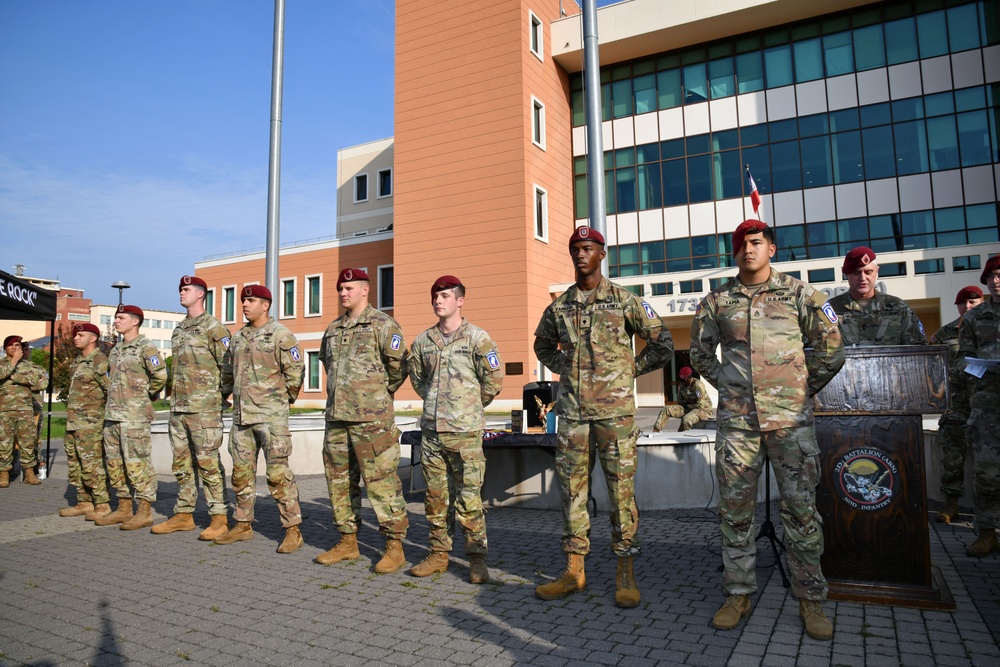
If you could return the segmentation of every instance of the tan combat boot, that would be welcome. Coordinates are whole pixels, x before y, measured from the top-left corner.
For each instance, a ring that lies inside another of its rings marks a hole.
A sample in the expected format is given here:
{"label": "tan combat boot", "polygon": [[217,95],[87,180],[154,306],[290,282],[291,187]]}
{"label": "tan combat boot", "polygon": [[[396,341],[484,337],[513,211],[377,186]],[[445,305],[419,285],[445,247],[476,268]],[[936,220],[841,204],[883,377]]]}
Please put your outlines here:
{"label": "tan combat boot", "polygon": [[800,601],[800,617],[803,623],[806,633],[812,638],[818,640],[831,640],[833,636],[833,625],[824,612],[820,602],[816,601],[802,599]]}
{"label": "tan combat boot", "polygon": [[239,521],[235,523],[234,527],[228,530],[221,536],[214,540],[214,544],[222,545],[226,545],[241,541],[252,540],[254,535],[250,521]]}
{"label": "tan combat boot", "polygon": [[374,572],[380,574],[386,574],[395,572],[405,565],[406,561],[402,546],[401,540],[389,538],[387,541],[385,553],[381,559],[374,567]]}
{"label": "tan combat boot", "polygon": [[300,548],[303,544],[303,539],[298,525],[287,527],[285,536],[282,542],[277,549],[277,553],[285,554],[292,553]]}
{"label": "tan combat boot", "polygon": [[949,524],[958,515],[958,498],[954,496],[947,496],[946,499],[944,508],[936,514],[936,522]]}
{"label": "tan combat boot", "polygon": [[151,505],[149,501],[140,499],[138,505],[135,515],[120,526],[120,529],[129,531],[151,526],[153,522],[151,511]]}
{"label": "tan combat boot", "polygon": [[486,558],[485,554],[474,554],[470,556],[470,564],[469,581],[473,584],[485,584],[490,582],[491,578],[486,563]]}
{"label": "tan combat boot", "polygon": [[735,628],[745,616],[749,615],[751,608],[751,604],[749,596],[744,594],[729,595],[724,605],[715,613],[711,622],[711,626],[717,629],[724,630],[729,630]]}
{"label": "tan combat boot", "polygon": [[223,514],[218,515],[211,515],[211,521],[209,527],[202,531],[199,535],[198,539],[202,541],[213,541],[220,537],[228,531],[228,522],[227,515]]}
{"label": "tan combat boot", "polygon": [[64,508],[58,511],[58,515],[61,517],[72,517],[85,515],[94,510],[94,505],[90,502],[78,502],[75,506]]}
{"label": "tan combat boot", "polygon": [[131,519],[133,515],[132,510],[132,500],[129,498],[119,499],[117,510],[94,520],[95,525],[102,526],[107,526],[124,523],[126,521]]}
{"label": "tan combat boot", "polygon": [[558,579],[547,584],[537,586],[535,590],[536,597],[543,600],[555,600],[560,599],[572,593],[586,588],[586,580],[584,566],[585,555],[580,554],[567,553],[567,568]]}
{"label": "tan combat boot", "polygon": [[0,471],[0,488],[5,488],[9,487],[10,480],[9,471]]}
{"label": "tan combat boot", "polygon": [[354,560],[360,557],[360,554],[357,543],[357,537],[356,533],[345,533],[340,535],[340,540],[335,546],[316,557],[315,562],[324,565],[332,564],[346,560]]}
{"label": "tan combat boot", "polygon": [[621,608],[632,608],[638,606],[640,599],[640,594],[635,581],[633,573],[633,557],[619,557],[616,574],[616,582],[615,605]]}
{"label": "tan combat boot", "polygon": [[98,519],[108,516],[111,512],[110,505],[107,503],[96,504],[93,510],[85,515],[85,520],[94,522]]}
{"label": "tan combat boot", "polygon": [[449,558],[447,552],[437,551],[432,551],[429,555],[418,564],[414,566],[410,569],[410,574],[416,577],[426,577],[436,573],[441,573],[446,572],[449,564]]}
{"label": "tan combat boot", "polygon": [[154,534],[167,534],[179,531],[188,531],[196,529],[192,513],[173,514],[169,519],[152,526],[150,532]]}
{"label": "tan combat boot", "polygon": [[985,528],[980,530],[980,533],[976,541],[968,547],[966,552],[967,556],[982,558],[994,552],[1000,552],[1000,543],[993,528]]}
{"label": "tan combat boot", "polygon": [[22,481],[27,484],[32,485],[40,485],[41,481],[36,475],[33,467],[28,467],[26,468],[22,468]]}

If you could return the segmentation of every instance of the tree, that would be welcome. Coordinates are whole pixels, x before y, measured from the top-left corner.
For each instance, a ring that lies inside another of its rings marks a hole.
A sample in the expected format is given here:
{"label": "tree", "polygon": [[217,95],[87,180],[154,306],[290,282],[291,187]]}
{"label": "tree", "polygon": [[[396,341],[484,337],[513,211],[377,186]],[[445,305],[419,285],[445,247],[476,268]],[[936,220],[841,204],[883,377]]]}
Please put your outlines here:
{"label": "tree", "polygon": [[[52,385],[54,394],[58,396],[60,400],[66,400],[71,380],[70,367],[78,352],[73,342],[74,333],[71,327],[61,327],[57,332],[53,342],[53,348],[55,352],[52,374]],[[48,353],[46,352],[45,368],[48,369]]]}

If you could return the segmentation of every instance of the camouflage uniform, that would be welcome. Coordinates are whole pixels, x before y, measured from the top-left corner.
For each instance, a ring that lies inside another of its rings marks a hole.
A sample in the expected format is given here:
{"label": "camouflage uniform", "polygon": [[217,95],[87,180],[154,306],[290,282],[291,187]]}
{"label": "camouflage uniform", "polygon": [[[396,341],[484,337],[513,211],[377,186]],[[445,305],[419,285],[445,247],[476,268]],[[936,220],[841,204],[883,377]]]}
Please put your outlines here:
{"label": "camouflage uniform", "polygon": [[838,317],[844,345],[853,346],[922,345],[927,344],[922,323],[905,302],[897,297],[878,292],[863,309],[847,291],[828,300]]}
{"label": "camouflage uniform", "polygon": [[33,468],[37,463],[37,451],[38,433],[33,411],[33,393],[45,389],[48,382],[48,373],[42,368],[28,359],[26,354],[15,367],[7,357],[0,361],[0,471],[9,471],[12,467],[15,440],[19,448],[22,469]]}
{"label": "camouflage uniform", "polygon": [[[590,521],[586,509],[592,447],[596,449],[606,480],[611,504],[612,550],[619,557],[634,557],[641,551],[636,537],[638,514],[634,493],[637,428],[635,424],[634,382],[637,376],[663,367],[673,355],[673,342],[669,332],[650,305],[626,290],[602,277],[598,286],[586,300],[575,284],[546,308],[535,332],[534,352],[539,360],[560,377],[561,386],[555,409],[559,419],[557,438],[556,467],[562,490],[564,522],[562,545],[564,552],[583,555],[588,554]],[[633,334],[647,341],[645,349],[636,357],[633,351]]]}
{"label": "camouflage uniform", "polygon": [[206,312],[196,317],[186,317],[172,332],[173,382],[169,434],[173,455],[172,469],[178,482],[178,495],[173,514],[192,514],[197,500],[197,487],[194,476],[195,457],[210,515],[226,515],[225,490],[219,455],[223,437],[221,375],[224,357],[230,341],[230,332],[210,314]]}
{"label": "camouflage uniform", "polygon": [[[764,461],[762,450],[771,460],[781,495],[781,513],[794,594],[798,599],[825,600],[829,589],[819,566],[823,548],[822,521],[814,504],[819,471],[819,449],[816,441],[811,398],[839,371],[845,359],[836,317],[822,294],[805,283],[772,270],[769,279],[755,294],[734,277],[703,298],[691,327],[691,364],[719,390],[716,470],[720,488],[719,508],[723,546],[724,588],[728,595],[750,594],[756,591],[754,523],[758,482]],[[804,348],[813,348],[813,354],[807,361]],[[722,363],[715,354],[721,343]]]}
{"label": "camouflage uniform", "polygon": [[253,522],[255,495],[254,491],[259,451],[264,451],[268,489],[277,503],[282,525],[286,529],[301,523],[299,495],[293,472],[288,466],[292,443],[288,422],[289,406],[295,401],[303,380],[304,366],[295,336],[284,326],[270,318],[263,326],[256,328],[248,324],[234,335],[224,359],[222,371],[222,396],[233,395],[233,425],[230,433],[229,450],[233,460],[232,485],[238,501],[234,517],[237,522]]}
{"label": "camouflage uniform", "polygon": [[941,327],[930,339],[931,345],[948,345],[950,358],[948,384],[952,407],[939,419],[938,443],[941,448],[941,494],[959,499],[965,492],[964,474],[966,451],[965,431],[970,412],[967,375],[963,370],[964,364],[963,356],[959,354],[959,333],[961,317]]}
{"label": "camouflage uniform", "polygon": [[680,430],[687,430],[702,421],[711,420],[714,412],[714,407],[711,398],[702,382],[695,378],[689,378],[689,381],[681,382],[678,391],[678,401],[685,411]]}
{"label": "camouflage uniform", "polygon": [[[1000,368],[992,367],[980,378],[969,375],[970,414],[967,427],[966,439],[973,453],[975,523],[980,532],[1000,527],[1000,439],[996,436],[1000,431]],[[1000,359],[1000,304],[988,298],[985,302],[967,311],[961,321],[959,344],[959,355],[984,359]]]}
{"label": "camouflage uniform", "polygon": [[446,339],[437,325],[420,334],[414,342],[408,364],[411,383],[424,402],[421,424],[422,434],[420,460],[427,488],[425,499],[426,516],[430,527],[430,549],[437,552],[451,552],[452,540],[448,532],[449,475],[454,489],[455,514],[465,533],[467,555],[487,555],[488,546],[481,490],[485,474],[485,457],[482,446],[482,433],[485,426],[484,409],[502,389],[503,370],[496,344],[487,332],[463,319],[461,326]]}
{"label": "camouflage uniform", "polygon": [[157,479],[151,459],[151,422],[154,416],[153,399],[166,384],[167,370],[154,345],[143,335],[139,335],[130,342],[120,342],[110,351],[106,411],[103,437],[109,483],[115,489],[119,499],[129,497],[128,482],[133,486],[136,500],[145,500],[151,503],[156,501]]}
{"label": "camouflage uniform", "polygon": [[397,470],[400,458],[399,433],[394,421],[393,395],[405,380],[406,347],[399,324],[392,318],[368,305],[355,320],[343,315],[328,325],[321,344],[320,359],[327,372],[327,404],[323,459],[334,523],[340,534],[357,533],[357,519],[361,505],[360,480],[362,476],[382,533],[388,538],[402,540],[409,525],[401,485]]}
{"label": "camouflage uniform", "polygon": [[66,430],[64,445],[67,454],[69,482],[77,489],[77,503],[107,504],[109,500],[103,450],[103,431],[108,384],[108,358],[99,348],[95,348],[90,354],[77,356],[70,368],[71,381],[66,403]]}

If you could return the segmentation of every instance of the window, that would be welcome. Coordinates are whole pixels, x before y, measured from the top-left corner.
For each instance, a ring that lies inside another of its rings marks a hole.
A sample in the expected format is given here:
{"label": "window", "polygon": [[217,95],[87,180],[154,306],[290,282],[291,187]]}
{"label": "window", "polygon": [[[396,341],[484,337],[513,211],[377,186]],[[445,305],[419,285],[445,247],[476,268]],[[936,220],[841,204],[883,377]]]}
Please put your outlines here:
{"label": "window", "polygon": [[295,317],[295,301],[296,279],[285,279],[281,281],[281,318],[291,318]]}
{"label": "window", "polygon": [[354,177],[354,203],[359,203],[368,201],[368,174],[359,174]]}
{"label": "window", "polygon": [[548,216],[547,209],[547,192],[536,185],[534,188],[534,233],[536,239],[547,242]]}
{"label": "window", "polygon": [[223,323],[235,323],[235,304],[236,290],[235,286],[223,287],[224,296],[224,300]]}
{"label": "window", "polygon": [[377,185],[378,189],[377,196],[379,198],[383,198],[392,196],[392,169],[382,169],[377,172]]}
{"label": "window", "polygon": [[305,317],[322,315],[322,305],[321,276],[315,275],[313,276],[306,276],[306,283],[305,306],[306,310]]}
{"label": "window", "polygon": [[384,265],[378,267],[378,308],[381,310],[389,310],[393,308],[394,302],[394,269],[393,265]]}
{"label": "window", "polygon": [[531,52],[541,60],[543,59],[543,35],[542,22],[533,12],[529,10],[529,47]]}
{"label": "window", "polygon": [[532,96],[532,142],[542,148],[545,149],[545,114],[544,105],[536,98]]}
{"label": "window", "polygon": [[112,316],[110,315],[101,315],[100,318],[100,324],[103,325],[110,325],[112,322]]}
{"label": "window", "polygon": [[214,303],[215,289],[211,288],[206,291],[205,304],[205,308],[208,313],[214,317],[215,314],[214,309]]}
{"label": "window", "polygon": [[320,391],[321,387],[321,377],[319,351],[306,351],[306,374],[305,391]]}

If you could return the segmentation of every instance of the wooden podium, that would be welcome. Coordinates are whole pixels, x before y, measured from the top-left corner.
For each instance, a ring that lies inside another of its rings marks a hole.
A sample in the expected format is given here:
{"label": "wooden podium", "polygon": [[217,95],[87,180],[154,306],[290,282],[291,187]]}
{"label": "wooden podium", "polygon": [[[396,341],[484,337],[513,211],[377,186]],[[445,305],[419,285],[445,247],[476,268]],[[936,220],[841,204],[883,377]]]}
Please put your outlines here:
{"label": "wooden podium", "polygon": [[820,482],[817,491],[817,508],[824,521],[824,550],[822,569],[829,582],[831,599],[954,611],[956,605],[938,569],[931,564],[923,440],[922,413],[943,413],[949,405],[947,390],[947,347],[940,346],[847,347],[845,367],[815,398],[816,428],[821,460]]}

